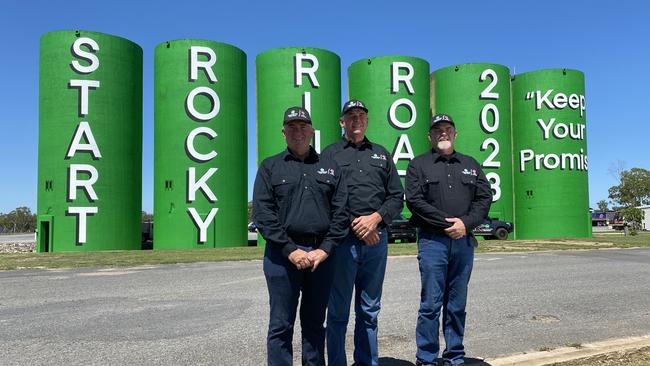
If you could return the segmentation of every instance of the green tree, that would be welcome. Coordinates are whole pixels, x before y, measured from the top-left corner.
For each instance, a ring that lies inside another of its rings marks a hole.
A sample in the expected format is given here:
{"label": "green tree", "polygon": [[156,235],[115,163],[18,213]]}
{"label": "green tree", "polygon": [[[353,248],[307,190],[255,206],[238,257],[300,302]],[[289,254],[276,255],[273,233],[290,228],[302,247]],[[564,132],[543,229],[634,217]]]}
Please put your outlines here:
{"label": "green tree", "polygon": [[0,212],[0,233],[4,233],[8,231],[7,227],[7,223],[6,214]]}
{"label": "green tree", "polygon": [[141,222],[152,222],[154,218],[153,215],[154,214],[148,213],[145,211],[141,211]]}
{"label": "green tree", "polygon": [[247,213],[247,218],[248,216],[247,222],[252,222],[253,220],[252,216],[253,214],[253,206],[252,202],[248,202]]}
{"label": "green tree", "polygon": [[628,207],[622,209],[619,211],[623,219],[630,227],[632,235],[636,234],[637,231],[641,229],[641,225],[644,217],[644,213],[641,209],[634,207]]}
{"label": "green tree", "polygon": [[5,232],[17,233],[34,232],[36,225],[36,215],[31,212],[30,208],[26,207],[19,207],[6,214],[2,216],[1,225],[4,229]]}
{"label": "green tree", "polygon": [[597,202],[598,210],[598,212],[607,212],[608,210],[608,202],[605,200],[601,200]]}
{"label": "green tree", "polygon": [[634,168],[620,172],[619,176],[620,184],[609,188],[609,198],[615,203],[625,208],[632,207],[648,204],[650,204],[650,171],[640,168]]}

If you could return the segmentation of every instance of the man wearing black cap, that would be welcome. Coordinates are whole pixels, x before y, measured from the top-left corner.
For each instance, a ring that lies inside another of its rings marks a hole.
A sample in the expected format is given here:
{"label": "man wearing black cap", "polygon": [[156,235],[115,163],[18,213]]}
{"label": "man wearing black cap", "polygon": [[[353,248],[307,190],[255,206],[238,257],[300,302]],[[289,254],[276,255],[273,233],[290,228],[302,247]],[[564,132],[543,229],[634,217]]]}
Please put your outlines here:
{"label": "man wearing black cap", "polygon": [[325,365],[324,345],[325,337],[324,323],[334,267],[331,260],[327,260],[334,247],[348,234],[349,216],[347,205],[347,188],[338,165],[332,160],[320,157],[310,145],[314,132],[309,114],[303,107],[291,107],[285,113],[282,131],[287,144],[287,150],[266,159],[260,164],[254,185],[253,202],[254,223],[267,242],[263,264],[270,300],[270,317],[267,341],[267,355],[268,365],[293,365],[292,337],[298,302],[301,293],[300,317],[302,332],[302,365]]}
{"label": "man wearing black cap", "polygon": [[380,309],[380,302],[387,258],[387,240],[386,225],[401,211],[403,204],[403,190],[398,173],[389,153],[384,147],[368,140],[365,134],[368,124],[368,110],[362,101],[352,100],[344,104],[339,124],[344,130],[344,135],[341,141],[326,148],[323,152],[323,156],[335,160],[343,170],[349,195],[348,204],[352,218],[351,231],[337,249],[333,258],[335,265],[334,281],[328,306],[327,327],[328,362],[330,366],[347,365],[345,349],[345,336],[349,317],[352,294],[354,289],[355,299],[354,365],[378,365],[377,320]]}
{"label": "man wearing black cap", "polygon": [[411,223],[419,228],[418,237],[418,256],[422,287],[421,300],[416,328],[416,365],[434,365],[439,352],[439,313],[443,308],[443,327],[446,347],[442,354],[446,366],[463,364],[465,352],[463,342],[468,284],[472,270],[475,241],[471,231],[486,218],[492,199],[490,186],[477,160],[454,151],[454,142],[457,135],[454,121],[447,114],[438,114],[432,118],[428,137],[432,145],[432,150],[413,159],[409,164],[406,177],[406,202],[412,214]]}

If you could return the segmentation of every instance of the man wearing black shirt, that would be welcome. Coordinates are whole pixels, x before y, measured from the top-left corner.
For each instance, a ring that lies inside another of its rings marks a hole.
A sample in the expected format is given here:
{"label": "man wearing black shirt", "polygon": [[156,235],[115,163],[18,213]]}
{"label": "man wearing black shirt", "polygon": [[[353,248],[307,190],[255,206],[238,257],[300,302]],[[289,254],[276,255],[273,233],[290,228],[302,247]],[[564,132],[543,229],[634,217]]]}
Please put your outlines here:
{"label": "man wearing black shirt", "polygon": [[365,135],[368,124],[368,110],[361,101],[351,100],[344,105],[339,123],[344,130],[343,140],[326,148],[323,152],[323,156],[335,160],[343,170],[348,191],[348,205],[352,218],[351,231],[334,253],[335,272],[333,285],[328,306],[327,326],[328,364],[332,366],[347,365],[345,349],[345,337],[349,316],[353,288],[355,293],[355,311],[354,356],[355,365],[378,365],[377,328],[377,319],[380,309],[380,303],[387,258],[387,239],[386,226],[403,208],[403,190],[398,173],[390,155],[384,147],[368,140]]}
{"label": "man wearing black shirt", "polygon": [[472,271],[475,239],[470,232],[487,217],[492,198],[490,186],[477,160],[455,151],[453,146],[456,136],[455,124],[449,115],[439,114],[431,119],[429,138],[433,146],[432,150],[413,159],[408,166],[406,181],[406,202],[412,214],[411,223],[419,228],[418,237],[418,255],[422,286],[420,306],[416,328],[416,340],[417,346],[416,365],[435,365],[439,350],[439,314],[443,307],[443,327],[446,347],[442,354],[446,366],[463,364],[465,353],[463,343],[468,282]]}
{"label": "man wearing black shirt", "polygon": [[302,334],[302,365],[325,365],[324,349],[325,331],[323,326],[331,285],[334,267],[331,260],[327,260],[334,247],[347,235],[350,218],[347,208],[347,188],[338,165],[332,160],[320,157],[310,145],[314,132],[309,114],[303,107],[291,107],[285,113],[282,131],[287,144],[287,150],[264,160],[259,167],[254,185],[253,202],[254,223],[267,242],[263,264],[270,300],[270,318],[267,339],[267,355],[268,365],[293,365],[292,343],[293,331],[299,297],[302,291],[300,310]]}

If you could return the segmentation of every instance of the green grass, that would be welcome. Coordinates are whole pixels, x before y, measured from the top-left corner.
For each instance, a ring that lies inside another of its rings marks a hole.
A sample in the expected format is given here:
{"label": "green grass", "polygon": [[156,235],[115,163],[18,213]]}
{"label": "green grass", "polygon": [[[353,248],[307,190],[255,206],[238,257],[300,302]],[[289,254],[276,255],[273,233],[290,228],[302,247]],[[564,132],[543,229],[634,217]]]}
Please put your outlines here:
{"label": "green grass", "polygon": [[[479,245],[476,249],[476,253],[507,252],[522,252],[537,251],[560,250],[583,250],[615,248],[650,247],[650,233],[644,233],[634,236],[624,236],[620,233],[595,234],[593,238],[577,239],[563,239],[523,240],[500,241],[494,240],[483,240],[479,241]],[[405,244],[395,244],[389,246],[389,255],[397,256],[402,255],[417,255],[417,246],[414,242]]]}
{"label": "green grass", "polygon": [[[202,249],[189,250],[131,251],[83,252],[73,253],[28,253],[0,254],[0,270],[7,270],[29,268],[65,268],[88,267],[125,267],[146,265],[247,260],[257,260],[263,257],[263,248],[255,247],[236,247],[234,248]],[[479,242],[477,253],[545,251],[552,250],[587,250],[613,248],[650,247],[650,233],[641,233],[635,236],[624,236],[618,233],[610,234],[595,234],[593,238],[579,239],[554,239],[534,240],[500,241],[484,240]],[[417,255],[417,244],[413,243],[389,244],[389,256]]]}
{"label": "green grass", "polygon": [[65,268],[88,267],[126,267],[144,265],[226,261],[261,259],[263,255],[263,248],[255,247],[237,247],[229,248],[182,250],[140,251],[114,251],[92,252],[58,253],[22,253],[0,254],[0,270],[31,268]]}

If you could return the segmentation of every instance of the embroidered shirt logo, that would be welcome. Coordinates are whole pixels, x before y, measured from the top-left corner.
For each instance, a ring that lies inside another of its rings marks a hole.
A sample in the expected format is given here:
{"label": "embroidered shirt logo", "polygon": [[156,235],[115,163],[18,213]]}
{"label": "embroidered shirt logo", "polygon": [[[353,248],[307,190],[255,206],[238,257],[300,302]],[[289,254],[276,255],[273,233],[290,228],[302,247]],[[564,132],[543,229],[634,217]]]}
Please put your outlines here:
{"label": "embroidered shirt logo", "polygon": [[477,176],[477,172],[476,169],[469,169],[465,168],[461,173],[465,175]]}
{"label": "embroidered shirt logo", "polygon": [[386,155],[382,154],[379,155],[375,153],[370,157],[373,159],[382,160],[386,161],[387,159]]}
{"label": "embroidered shirt logo", "polygon": [[317,171],[317,173],[322,175],[327,174],[334,176],[335,174],[335,170],[330,168],[331,169],[327,169],[321,168]]}

